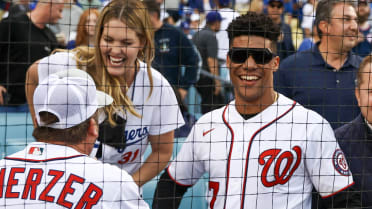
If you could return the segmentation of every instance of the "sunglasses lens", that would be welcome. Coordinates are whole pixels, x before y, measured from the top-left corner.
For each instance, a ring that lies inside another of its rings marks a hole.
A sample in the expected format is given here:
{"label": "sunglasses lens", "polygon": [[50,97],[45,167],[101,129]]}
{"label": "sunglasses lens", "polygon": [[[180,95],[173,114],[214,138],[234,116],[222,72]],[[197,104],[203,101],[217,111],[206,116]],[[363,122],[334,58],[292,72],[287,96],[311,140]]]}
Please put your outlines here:
{"label": "sunglasses lens", "polygon": [[268,49],[264,48],[258,48],[260,49],[252,48],[234,48],[230,50],[228,54],[232,62],[239,64],[243,63],[251,56],[257,64],[266,64],[270,62],[274,56]]}
{"label": "sunglasses lens", "polygon": [[237,63],[244,63],[248,57],[248,55],[249,55],[247,50],[233,50],[228,53],[231,55],[229,55],[232,61],[232,62]]}
{"label": "sunglasses lens", "polygon": [[257,64],[266,64],[270,62],[272,60],[273,56],[273,55],[269,50],[265,49],[263,50],[261,50],[254,53],[252,53],[253,58]]}

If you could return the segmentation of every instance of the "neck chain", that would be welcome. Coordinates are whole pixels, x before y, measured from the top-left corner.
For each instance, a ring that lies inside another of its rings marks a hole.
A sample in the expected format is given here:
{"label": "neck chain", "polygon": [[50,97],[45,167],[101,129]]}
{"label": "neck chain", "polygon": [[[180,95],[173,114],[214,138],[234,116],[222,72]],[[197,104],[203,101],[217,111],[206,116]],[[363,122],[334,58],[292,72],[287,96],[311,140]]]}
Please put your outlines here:
{"label": "neck chain", "polygon": [[278,99],[278,93],[277,92],[273,92],[275,93],[274,101],[275,103]]}

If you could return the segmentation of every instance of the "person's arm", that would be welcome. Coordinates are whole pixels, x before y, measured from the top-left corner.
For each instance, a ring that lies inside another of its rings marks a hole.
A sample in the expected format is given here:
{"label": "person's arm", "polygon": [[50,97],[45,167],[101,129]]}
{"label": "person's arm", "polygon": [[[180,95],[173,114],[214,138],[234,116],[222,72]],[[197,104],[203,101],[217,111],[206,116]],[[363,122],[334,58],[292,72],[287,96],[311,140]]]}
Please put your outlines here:
{"label": "person's arm", "polygon": [[137,172],[132,175],[133,178],[137,185],[141,186],[143,185],[161,172],[167,165],[172,155],[173,148],[174,130],[164,134],[158,135],[149,135],[148,139],[151,144],[152,151],[151,153],[144,163]]}
{"label": "person's arm", "polygon": [[312,208],[315,209],[331,209],[335,208],[354,209],[361,208],[361,195],[360,191],[357,191],[354,186],[351,186],[351,187],[332,196],[327,198],[322,198],[319,194],[315,195],[313,195],[313,203]]}
{"label": "person's arm", "polygon": [[154,195],[152,206],[152,209],[177,209],[179,206],[181,202],[183,195],[185,194],[187,190],[190,186],[183,186],[178,184],[170,178],[170,177],[166,169],[159,179]]}
{"label": "person's arm", "polygon": [[[216,58],[208,57],[207,62],[208,60],[208,64],[209,70],[214,76],[219,77],[219,75],[218,60]],[[221,83],[219,79],[215,78],[215,90],[214,94],[217,95],[220,93],[221,89]]]}
{"label": "person's arm", "polygon": [[[180,32],[181,44],[182,47],[179,47],[179,53],[181,56],[181,65],[185,67],[185,72],[180,81],[180,87],[186,91],[188,90],[190,86],[195,84],[197,81],[198,69],[199,57],[193,44],[182,32]],[[180,91],[181,95],[183,94]]]}
{"label": "person's arm", "polygon": [[36,88],[38,84],[38,70],[39,60],[31,65],[27,71],[26,75],[25,88],[26,97],[29,108],[31,114],[32,120],[34,124],[34,127],[36,127],[36,123],[34,107],[33,102],[33,95]]}

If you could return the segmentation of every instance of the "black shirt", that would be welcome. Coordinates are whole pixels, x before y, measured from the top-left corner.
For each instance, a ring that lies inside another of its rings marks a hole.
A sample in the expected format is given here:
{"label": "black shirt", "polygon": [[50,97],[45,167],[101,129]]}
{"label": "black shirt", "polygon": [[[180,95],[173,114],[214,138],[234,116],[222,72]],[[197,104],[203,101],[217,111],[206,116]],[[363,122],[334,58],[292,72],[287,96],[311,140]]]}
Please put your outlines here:
{"label": "black shirt", "polygon": [[27,70],[30,65],[37,60],[49,55],[57,46],[58,44],[57,40],[54,34],[49,28],[45,27],[42,30],[34,25],[26,14],[21,14],[21,15],[4,19],[0,23],[0,84],[6,88],[10,97],[9,104],[17,105],[26,103],[25,92],[25,79]]}

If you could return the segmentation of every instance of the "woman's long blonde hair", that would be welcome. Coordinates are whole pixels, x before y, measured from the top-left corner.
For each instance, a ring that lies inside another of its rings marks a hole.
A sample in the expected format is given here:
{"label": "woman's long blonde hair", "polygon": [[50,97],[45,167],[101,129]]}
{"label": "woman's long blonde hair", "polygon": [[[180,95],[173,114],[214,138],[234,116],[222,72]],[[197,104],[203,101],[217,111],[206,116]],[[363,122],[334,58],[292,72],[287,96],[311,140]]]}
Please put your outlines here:
{"label": "woman's long blonde hair", "polygon": [[[136,116],[141,117],[134,109],[131,99],[127,97],[126,93],[129,89],[125,81],[123,86],[122,86],[119,79],[109,74],[101,56],[100,44],[100,40],[102,36],[104,25],[112,19],[118,19],[122,21],[131,29],[136,32],[136,33],[144,47],[139,52],[137,58],[147,63],[147,71],[150,82],[150,92],[148,96],[149,98],[151,96],[153,89],[153,83],[151,69],[151,63],[154,57],[153,31],[150,26],[149,16],[144,5],[139,0],[112,0],[101,12],[97,22],[96,28],[95,49],[88,47],[79,47],[74,50],[75,52],[78,65],[82,67],[86,66],[86,70],[95,80],[97,88],[107,93],[113,97],[114,101],[111,105],[105,108],[110,123],[115,124],[112,117],[113,113],[119,110],[120,111],[124,112],[124,109]],[[121,91],[123,87],[125,91]]]}

